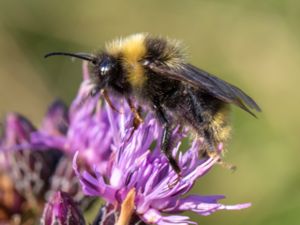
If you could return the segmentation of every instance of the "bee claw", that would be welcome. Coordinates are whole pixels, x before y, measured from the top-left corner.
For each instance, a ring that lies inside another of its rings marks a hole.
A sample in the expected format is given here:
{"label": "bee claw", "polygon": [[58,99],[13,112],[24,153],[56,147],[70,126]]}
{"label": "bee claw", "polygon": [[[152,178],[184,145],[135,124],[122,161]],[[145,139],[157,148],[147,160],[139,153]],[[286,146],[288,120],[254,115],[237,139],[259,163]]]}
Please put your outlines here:
{"label": "bee claw", "polygon": [[143,123],[143,119],[137,114],[137,116],[136,114],[133,121],[133,125],[136,130],[140,124]]}
{"label": "bee claw", "polygon": [[134,115],[133,125],[136,130],[138,126],[142,123],[143,123],[143,120],[140,114],[141,110],[141,107],[136,108],[130,98],[128,98],[126,99],[131,110]]}
{"label": "bee claw", "polygon": [[234,165],[223,161],[224,160],[219,159],[217,163],[222,166],[222,167],[231,171],[231,172],[235,172],[237,169],[238,168]]}
{"label": "bee claw", "polygon": [[207,154],[210,158],[217,158],[218,156],[218,160],[217,163],[222,166],[222,167],[231,171],[233,172],[238,168],[235,165],[228,163],[224,161],[220,158],[219,159],[220,155],[220,152],[212,151],[208,151]]}

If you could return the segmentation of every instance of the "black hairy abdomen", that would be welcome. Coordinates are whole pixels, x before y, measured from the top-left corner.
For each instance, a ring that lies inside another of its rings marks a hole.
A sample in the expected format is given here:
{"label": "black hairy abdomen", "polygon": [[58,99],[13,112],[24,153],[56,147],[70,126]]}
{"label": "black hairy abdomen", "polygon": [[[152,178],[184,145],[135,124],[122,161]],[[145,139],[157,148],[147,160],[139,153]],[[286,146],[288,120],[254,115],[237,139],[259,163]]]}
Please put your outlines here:
{"label": "black hairy abdomen", "polygon": [[228,126],[227,121],[220,121],[221,123],[216,125],[214,122],[215,116],[227,106],[227,104],[216,98],[203,90],[194,88],[187,85],[182,82],[165,78],[155,74],[148,74],[148,79],[144,87],[143,97],[151,106],[160,105],[166,113],[166,117],[173,127],[179,125],[191,127],[198,134],[206,139],[209,145],[215,145],[218,141],[224,141],[219,138],[219,134],[215,132],[223,127]]}

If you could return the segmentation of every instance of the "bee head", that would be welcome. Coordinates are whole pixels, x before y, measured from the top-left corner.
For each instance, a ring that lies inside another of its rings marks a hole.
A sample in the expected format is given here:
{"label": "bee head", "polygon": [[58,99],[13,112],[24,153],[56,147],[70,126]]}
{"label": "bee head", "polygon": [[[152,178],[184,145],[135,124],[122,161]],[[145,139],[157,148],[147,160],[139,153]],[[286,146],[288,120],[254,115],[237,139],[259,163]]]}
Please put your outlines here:
{"label": "bee head", "polygon": [[94,95],[100,91],[100,90],[105,89],[108,85],[114,78],[113,74],[117,72],[117,60],[110,56],[104,53],[101,54],[97,56],[91,54],[85,53],[75,53],[57,52],[53,52],[45,55],[45,58],[52,56],[62,55],[63,56],[68,56],[77,58],[91,62],[92,64],[93,77],[91,77],[91,78],[95,84],[95,88],[93,89],[91,94]]}
{"label": "bee head", "polygon": [[102,54],[96,57],[94,62],[93,63],[93,72],[94,76],[93,78],[98,85],[102,88],[105,88],[114,77],[118,70],[118,65],[117,60],[110,56],[104,53],[102,53]]}

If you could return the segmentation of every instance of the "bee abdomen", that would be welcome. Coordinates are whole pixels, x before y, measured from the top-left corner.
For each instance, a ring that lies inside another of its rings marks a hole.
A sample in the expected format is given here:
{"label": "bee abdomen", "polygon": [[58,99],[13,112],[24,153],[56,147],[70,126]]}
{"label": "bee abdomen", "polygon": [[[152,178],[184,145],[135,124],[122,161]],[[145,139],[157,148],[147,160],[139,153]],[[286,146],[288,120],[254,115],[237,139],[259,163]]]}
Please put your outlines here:
{"label": "bee abdomen", "polygon": [[213,141],[215,145],[218,145],[220,143],[224,143],[229,139],[231,131],[231,127],[229,124],[229,107],[228,105],[224,105],[221,109],[212,116],[212,120],[209,123],[209,130],[213,137]]}

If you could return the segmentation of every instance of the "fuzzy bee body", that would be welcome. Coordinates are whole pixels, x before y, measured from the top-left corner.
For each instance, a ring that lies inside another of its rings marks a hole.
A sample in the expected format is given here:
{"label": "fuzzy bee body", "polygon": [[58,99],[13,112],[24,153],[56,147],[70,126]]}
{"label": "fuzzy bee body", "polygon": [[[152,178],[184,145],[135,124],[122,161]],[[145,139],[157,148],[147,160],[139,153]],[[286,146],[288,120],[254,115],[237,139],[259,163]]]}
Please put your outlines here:
{"label": "fuzzy bee body", "polygon": [[153,79],[147,81],[143,90],[144,92],[142,101],[146,102],[150,100],[150,104],[157,102],[165,113],[166,118],[171,124],[175,126],[179,124],[191,127],[196,136],[205,138],[204,144],[206,144],[205,148],[213,149],[218,143],[225,142],[229,136],[230,127],[228,123],[228,116],[229,108],[227,104],[213,97],[201,90],[196,89],[180,82],[166,79],[161,79],[157,74],[152,74]]}
{"label": "fuzzy bee body", "polygon": [[[172,130],[176,125],[188,126],[193,130],[197,137],[201,137],[204,141],[204,147],[205,151],[214,151],[219,143],[224,143],[229,136],[230,128],[228,122],[229,108],[229,104],[234,104],[253,115],[251,109],[260,111],[259,106],[251,98],[238,88],[210,74],[187,63],[181,48],[178,42],[171,40],[146,34],[136,34],[123,39],[118,39],[106,45],[105,49],[99,55],[91,55],[80,53],[75,54],[55,52],[47,55],[65,55],[77,57],[91,62],[92,78],[95,88],[94,92],[105,90],[115,95],[126,97],[130,103],[131,97],[137,99],[139,103],[145,104],[153,111],[164,128],[161,146],[162,150],[166,155],[174,170],[179,174],[180,168],[175,160],[172,156],[170,150],[172,146],[171,136]],[[133,111],[137,114],[137,112],[133,107]]]}

